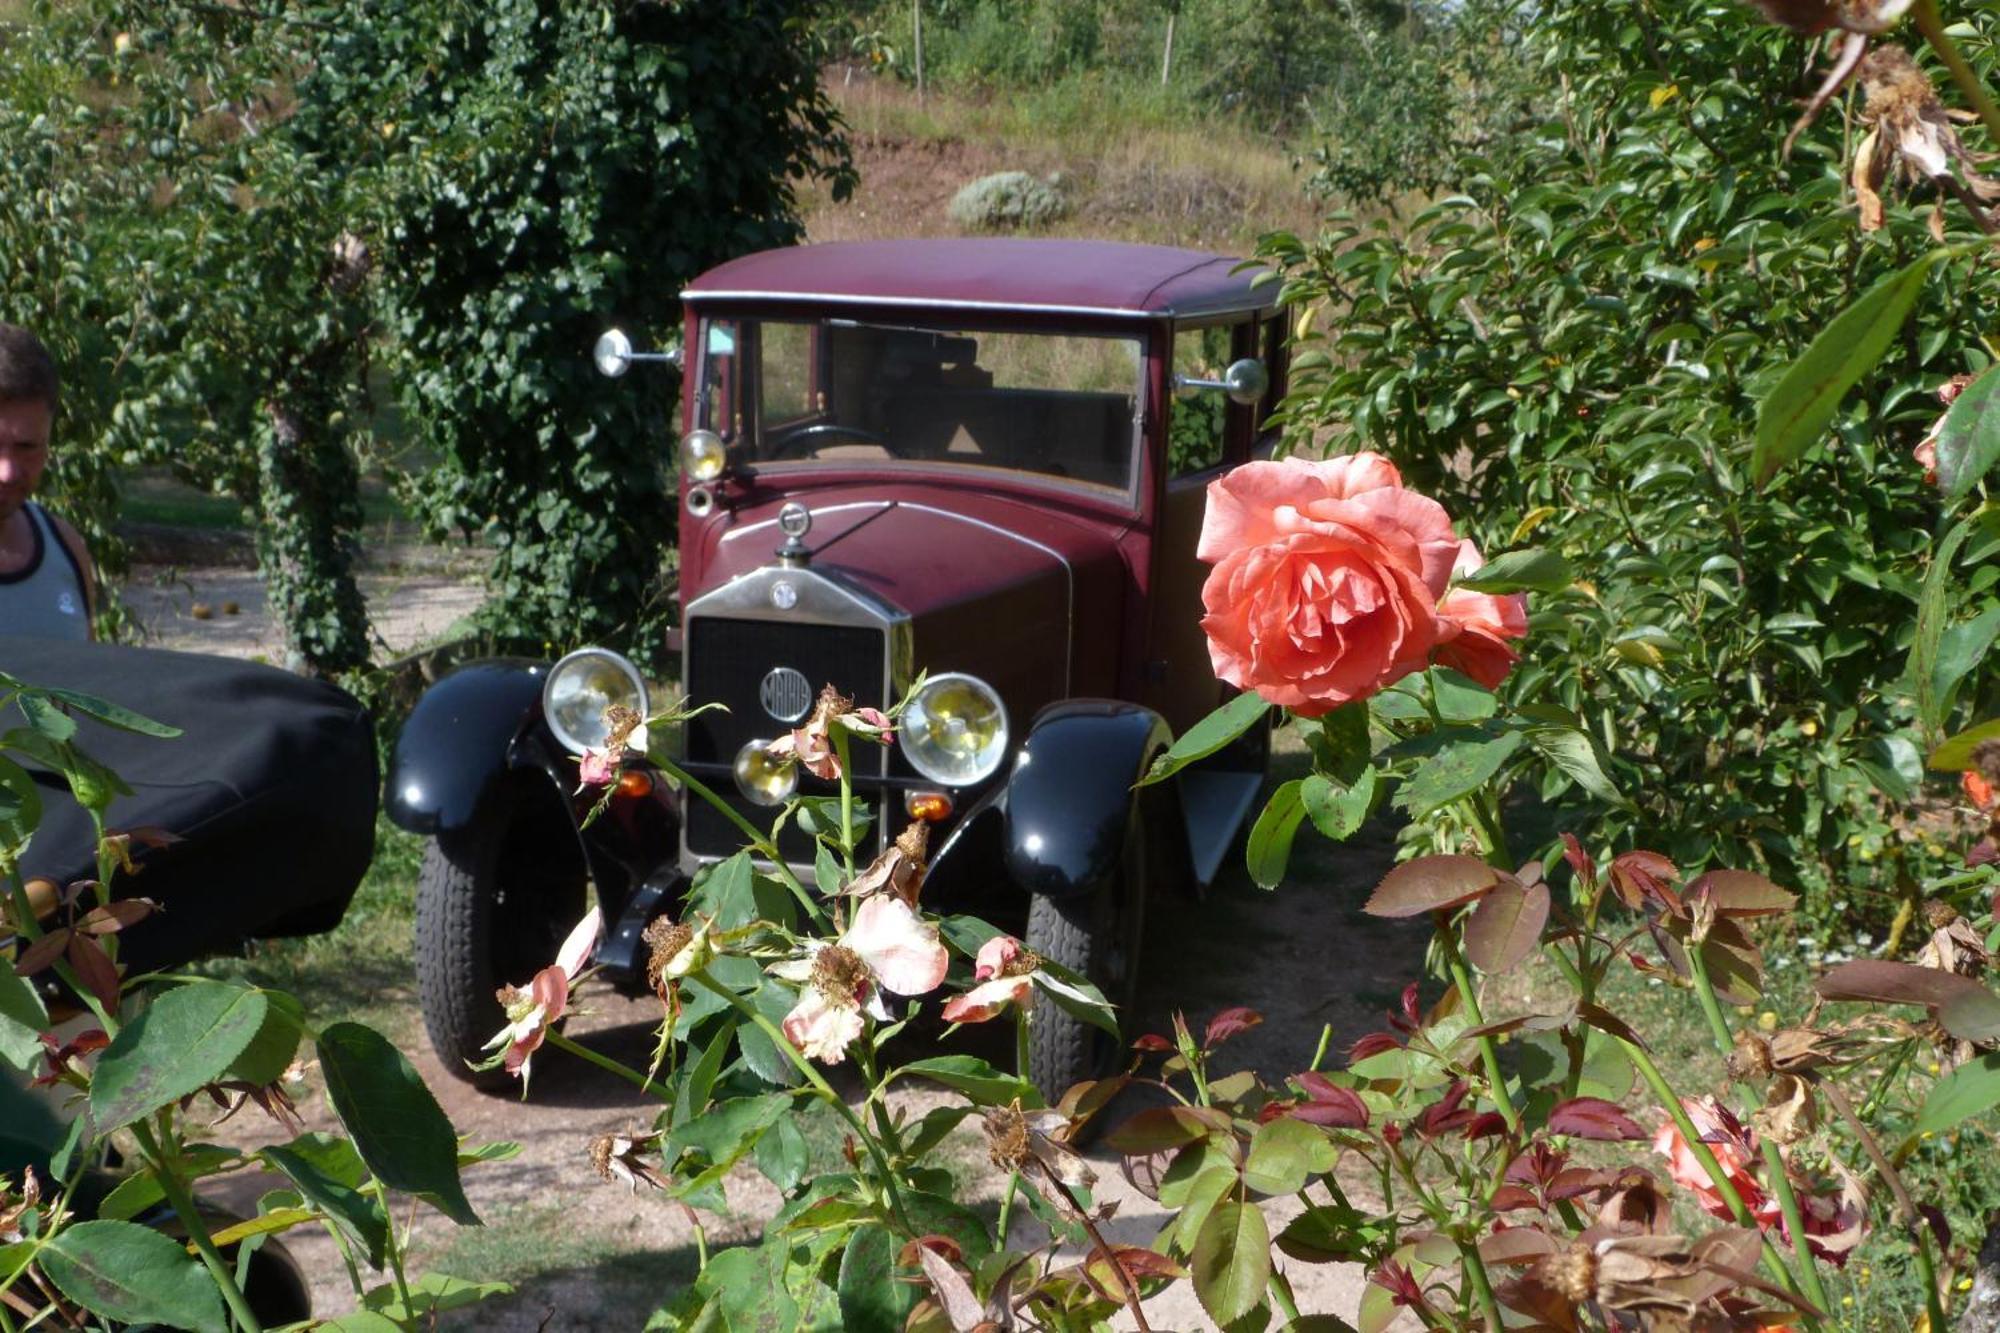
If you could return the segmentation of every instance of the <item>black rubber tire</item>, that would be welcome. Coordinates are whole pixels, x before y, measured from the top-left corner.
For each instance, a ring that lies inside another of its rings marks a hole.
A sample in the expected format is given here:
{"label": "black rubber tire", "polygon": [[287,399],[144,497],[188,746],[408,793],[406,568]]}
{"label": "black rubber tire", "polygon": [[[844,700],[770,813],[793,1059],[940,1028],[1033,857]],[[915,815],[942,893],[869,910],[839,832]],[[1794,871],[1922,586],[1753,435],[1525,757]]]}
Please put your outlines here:
{"label": "black rubber tire", "polygon": [[495,992],[503,985],[525,986],[536,972],[552,963],[566,934],[582,916],[587,902],[586,873],[579,845],[553,786],[535,774],[494,791],[465,830],[427,844],[417,890],[415,959],[420,1006],[433,1048],[447,1072],[486,1090],[503,1089],[516,1083],[502,1068],[476,1072],[470,1065],[488,1056],[483,1046],[507,1023]]}
{"label": "black rubber tire", "polygon": [[[1091,900],[1032,897],[1023,940],[1029,950],[1094,982],[1123,1018],[1135,997],[1143,942],[1146,843],[1142,821],[1135,815],[1130,824],[1118,874]],[[1029,1029],[1029,1077],[1051,1106],[1074,1084],[1110,1073],[1124,1053],[1122,1040],[1066,1012],[1045,995],[1038,998]]]}

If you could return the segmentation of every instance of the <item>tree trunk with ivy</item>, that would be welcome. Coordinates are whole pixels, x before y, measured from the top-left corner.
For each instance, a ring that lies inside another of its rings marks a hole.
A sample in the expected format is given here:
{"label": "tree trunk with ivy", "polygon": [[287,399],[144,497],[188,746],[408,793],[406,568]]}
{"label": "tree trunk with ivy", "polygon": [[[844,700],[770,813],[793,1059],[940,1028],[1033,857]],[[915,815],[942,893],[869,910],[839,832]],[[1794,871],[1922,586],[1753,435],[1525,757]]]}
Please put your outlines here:
{"label": "tree trunk with ivy", "polygon": [[312,382],[288,387],[267,405],[267,423],[257,440],[258,498],[257,554],[268,597],[284,628],[290,668],[330,676],[366,666],[370,659],[368,617],[354,574],[361,518],[358,466],[336,421],[341,397],[337,386]]}

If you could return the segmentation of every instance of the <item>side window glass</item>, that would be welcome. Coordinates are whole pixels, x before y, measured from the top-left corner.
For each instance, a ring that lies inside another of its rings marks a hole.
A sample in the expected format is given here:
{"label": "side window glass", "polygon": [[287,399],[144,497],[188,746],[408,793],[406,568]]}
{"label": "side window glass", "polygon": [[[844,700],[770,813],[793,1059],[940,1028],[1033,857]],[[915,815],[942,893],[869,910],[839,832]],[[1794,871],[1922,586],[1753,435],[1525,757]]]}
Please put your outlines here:
{"label": "side window glass", "polygon": [[[1223,461],[1228,398],[1223,394],[1205,389],[1175,393],[1170,409],[1168,443],[1169,477],[1179,477],[1213,468]],[[1227,326],[1178,330],[1174,342],[1173,373],[1201,379],[1218,379],[1230,361],[1231,331]]]}
{"label": "side window glass", "polygon": [[812,346],[814,327],[808,324],[767,321],[759,325],[760,346],[760,416],[766,428],[798,420],[812,414]]}

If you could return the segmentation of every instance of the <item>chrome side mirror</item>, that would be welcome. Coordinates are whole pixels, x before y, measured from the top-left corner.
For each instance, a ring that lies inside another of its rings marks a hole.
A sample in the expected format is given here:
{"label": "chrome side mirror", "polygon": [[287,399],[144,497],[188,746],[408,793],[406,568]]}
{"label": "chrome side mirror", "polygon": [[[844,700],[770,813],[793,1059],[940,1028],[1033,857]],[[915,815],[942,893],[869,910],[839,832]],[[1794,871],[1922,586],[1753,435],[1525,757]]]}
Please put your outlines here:
{"label": "chrome side mirror", "polygon": [[593,349],[593,359],[600,374],[608,378],[622,377],[634,362],[642,361],[667,363],[679,368],[683,362],[683,350],[678,348],[662,353],[635,352],[629,337],[621,330],[613,328],[601,335]]}
{"label": "chrome side mirror", "polygon": [[1263,364],[1256,359],[1246,358],[1230,364],[1220,380],[1207,380],[1176,374],[1174,383],[1177,390],[1219,390],[1225,392],[1232,401],[1245,405],[1253,405],[1262,400],[1269,388],[1269,375]]}

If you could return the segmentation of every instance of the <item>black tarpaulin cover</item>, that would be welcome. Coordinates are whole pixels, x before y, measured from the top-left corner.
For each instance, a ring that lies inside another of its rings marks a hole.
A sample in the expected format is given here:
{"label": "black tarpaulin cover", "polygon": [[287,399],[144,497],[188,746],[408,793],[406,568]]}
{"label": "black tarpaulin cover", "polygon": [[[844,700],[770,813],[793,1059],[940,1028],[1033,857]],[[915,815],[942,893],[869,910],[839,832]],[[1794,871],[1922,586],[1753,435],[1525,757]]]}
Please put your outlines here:
{"label": "black tarpaulin cover", "polygon": [[[0,669],[30,684],[58,686],[93,694],[183,730],[179,739],[160,739],[126,733],[80,716],[76,742],[134,789],[112,801],[106,820],[112,830],[159,825],[182,840],[163,849],[134,848],[141,873],[114,879],[114,897],[153,897],[166,909],[125,932],[120,956],[132,972],[175,965],[248,939],[319,932],[337,924],[372,857],[378,778],[371,720],[358,702],[334,686],[265,666],[214,657],[131,647],[0,636]],[[45,815],[25,858],[24,873],[64,883],[96,876],[90,819],[55,773],[35,772],[45,799]],[[0,731],[25,724],[16,707],[0,716]]]}

